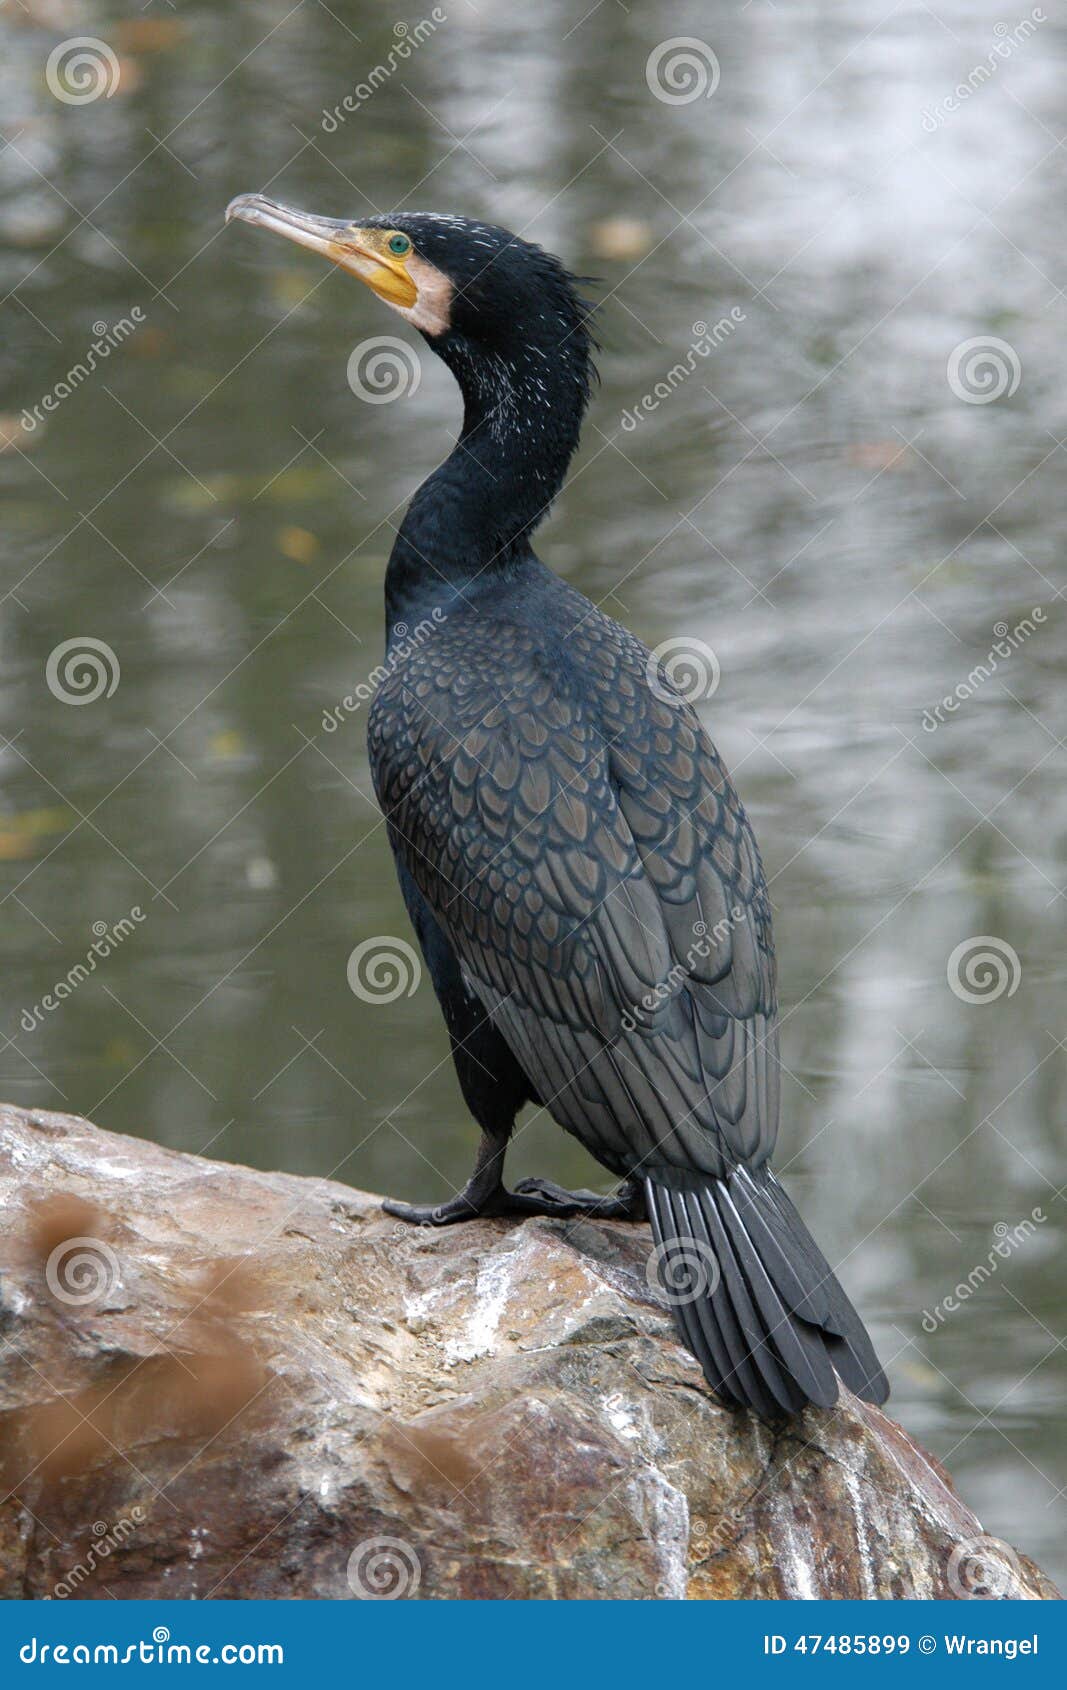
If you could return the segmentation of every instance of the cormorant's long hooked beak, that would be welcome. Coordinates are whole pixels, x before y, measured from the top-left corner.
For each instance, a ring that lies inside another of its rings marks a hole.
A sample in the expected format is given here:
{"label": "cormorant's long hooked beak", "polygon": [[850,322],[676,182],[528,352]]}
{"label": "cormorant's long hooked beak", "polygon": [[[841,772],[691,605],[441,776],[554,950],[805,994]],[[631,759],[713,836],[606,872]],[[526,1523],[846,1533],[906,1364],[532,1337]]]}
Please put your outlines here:
{"label": "cormorant's long hooked beak", "polygon": [[232,200],[226,209],[226,221],[237,219],[272,231],[327,258],[362,281],[388,303],[403,307],[412,307],[418,296],[418,290],[408,273],[404,259],[390,253],[387,246],[388,232],[366,228],[348,220],[326,218],[291,208],[260,194],[242,194]]}

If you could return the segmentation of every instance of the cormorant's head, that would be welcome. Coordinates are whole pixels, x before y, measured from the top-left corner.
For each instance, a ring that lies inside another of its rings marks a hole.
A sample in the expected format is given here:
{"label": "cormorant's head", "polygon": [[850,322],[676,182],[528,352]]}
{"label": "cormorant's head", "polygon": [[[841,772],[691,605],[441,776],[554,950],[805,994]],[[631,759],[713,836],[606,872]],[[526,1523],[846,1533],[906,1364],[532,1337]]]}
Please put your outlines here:
{"label": "cormorant's head", "polygon": [[288,207],[255,193],[236,197],[227,208],[227,220],[236,218],[275,232],[322,255],[362,282],[424,335],[432,347],[463,376],[472,356],[514,363],[521,355],[552,364],[579,384],[583,406],[588,390],[592,341],[588,323],[590,307],[579,295],[577,282],[555,256],[501,228],[453,215],[401,212],[351,220],[320,217]]}

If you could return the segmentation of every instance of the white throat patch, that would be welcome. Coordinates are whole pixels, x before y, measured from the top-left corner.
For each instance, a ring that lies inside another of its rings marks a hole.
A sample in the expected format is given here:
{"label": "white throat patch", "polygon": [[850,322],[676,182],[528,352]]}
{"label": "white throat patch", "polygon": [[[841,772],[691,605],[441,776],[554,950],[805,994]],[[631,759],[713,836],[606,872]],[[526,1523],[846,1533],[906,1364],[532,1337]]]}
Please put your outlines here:
{"label": "white throat patch", "polygon": [[453,283],[440,270],[413,252],[407,263],[407,272],[418,291],[418,297],[411,307],[393,305],[400,315],[418,329],[431,336],[441,336],[450,326],[452,301],[454,293]]}

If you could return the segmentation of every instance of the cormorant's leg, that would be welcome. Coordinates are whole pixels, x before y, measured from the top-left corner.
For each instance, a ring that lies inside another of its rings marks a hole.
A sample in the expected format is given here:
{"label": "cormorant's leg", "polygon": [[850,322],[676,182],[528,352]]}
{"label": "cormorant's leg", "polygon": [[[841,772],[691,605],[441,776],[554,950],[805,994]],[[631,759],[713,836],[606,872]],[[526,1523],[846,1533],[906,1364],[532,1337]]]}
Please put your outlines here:
{"label": "cormorant's leg", "polygon": [[386,1213],[415,1224],[444,1225],[488,1215],[506,1213],[500,1202],[509,1196],[503,1185],[502,1172],[508,1137],[497,1137],[483,1131],[476,1156],[474,1169],[463,1191],[440,1205],[408,1204],[390,1199],[384,1200],[382,1206]]}
{"label": "cormorant's leg", "polygon": [[589,1191],[567,1191],[548,1180],[526,1179],[512,1193],[503,1184],[504,1157],[517,1112],[528,1101],[538,1101],[521,1066],[478,999],[464,982],[457,958],[406,868],[399,866],[400,884],[448,1026],[457,1076],[465,1099],[482,1132],[474,1169],[463,1191],[440,1205],[413,1205],[387,1199],[382,1205],[387,1213],[410,1223],[441,1226],[482,1216],[539,1215],[568,1218],[584,1214],[609,1219],[645,1219],[643,1187],[639,1180],[627,1179],[617,1192],[603,1197]]}

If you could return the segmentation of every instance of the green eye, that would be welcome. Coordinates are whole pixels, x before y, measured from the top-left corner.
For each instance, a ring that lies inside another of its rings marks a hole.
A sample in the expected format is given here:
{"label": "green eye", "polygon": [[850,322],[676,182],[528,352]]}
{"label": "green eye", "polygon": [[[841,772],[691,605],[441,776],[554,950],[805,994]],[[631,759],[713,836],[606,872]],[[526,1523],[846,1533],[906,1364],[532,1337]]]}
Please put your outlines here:
{"label": "green eye", "polygon": [[388,244],[389,251],[396,256],[404,256],[411,250],[411,241],[407,236],[401,233],[397,233],[390,237]]}

